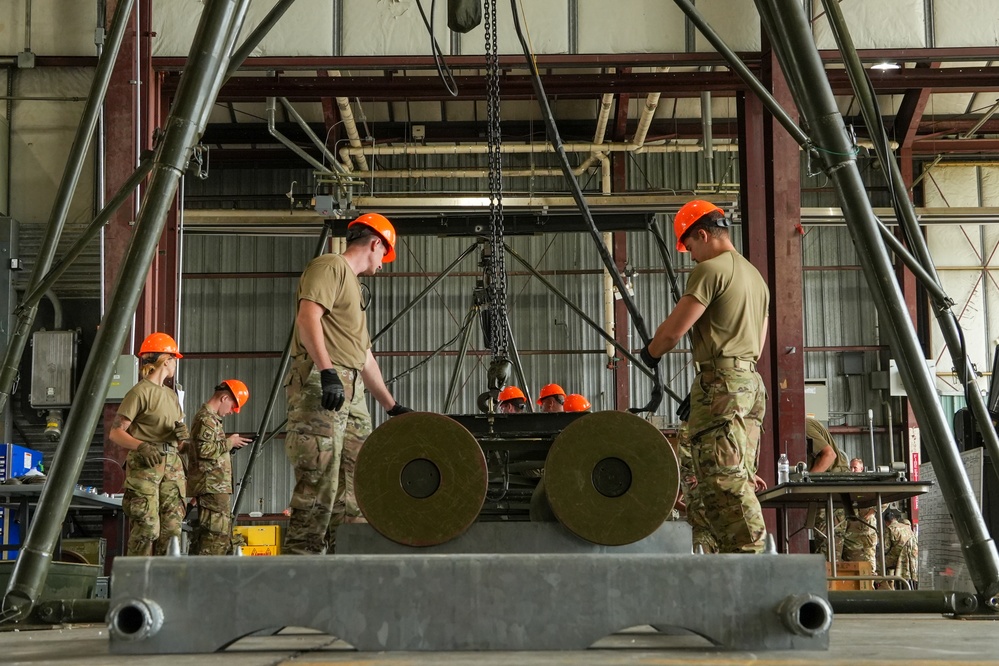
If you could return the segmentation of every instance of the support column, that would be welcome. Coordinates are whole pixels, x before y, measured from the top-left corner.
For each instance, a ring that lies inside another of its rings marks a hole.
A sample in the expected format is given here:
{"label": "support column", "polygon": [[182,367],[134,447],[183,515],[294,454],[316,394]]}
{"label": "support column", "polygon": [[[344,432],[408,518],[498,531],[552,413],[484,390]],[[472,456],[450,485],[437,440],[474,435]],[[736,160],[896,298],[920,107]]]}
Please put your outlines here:
{"label": "support column", "polygon": [[[136,119],[139,113],[136,94],[137,74],[138,32],[135,13],[133,12],[112,74],[106,97],[105,112],[105,199],[114,196],[132,174],[138,161]],[[103,303],[110,303],[112,292],[131,237],[136,208],[135,196],[131,195],[112,216],[104,231],[104,284]],[[111,442],[108,437],[118,404],[108,402],[103,411],[103,490],[110,493],[122,491],[123,474],[122,467],[127,452]],[[115,545],[121,542],[117,520],[105,521],[103,532],[109,546],[107,562],[109,567],[116,553]],[[106,20],[110,21],[115,8],[122,0],[107,0]],[[140,13],[148,8],[147,0],[139,0],[136,4]],[[133,353],[133,349],[125,348],[122,353]]]}
{"label": "support column", "polygon": [[[739,95],[741,198],[744,249],[747,257],[764,275],[771,292],[770,320],[767,340],[759,366],[767,387],[769,397],[760,454],[760,475],[771,484],[776,481],[776,458],[785,451],[792,463],[806,460],[806,443],[804,433],[803,282],[800,230],[800,161],[798,144],[770,115],[764,113],[762,104],[756,96]],[[761,80],[785,109],[794,109],[794,103],[773,52],[765,45]],[[787,538],[782,517],[766,510],[767,528],[777,534],[779,547],[782,551]],[[807,534],[801,530],[790,542],[789,552],[808,552]],[[804,511],[788,511],[788,524],[792,531],[805,521]]]}
{"label": "support column", "polygon": [[[631,375],[629,363],[626,359],[620,359],[614,365],[615,400],[614,409],[620,411],[626,410],[631,406],[630,385]],[[631,351],[630,339],[631,321],[627,307],[623,299],[617,298],[614,302],[614,317],[615,341]],[[628,110],[630,98],[629,94],[620,94],[617,99],[617,106],[613,129],[613,140],[617,142],[624,141],[627,133]],[[624,193],[627,189],[627,179],[626,156],[621,153],[612,153],[611,160],[612,193]],[[623,277],[627,261],[627,234],[623,232],[613,232],[613,255],[617,269]],[[630,68],[623,68],[622,73],[630,72]]]}

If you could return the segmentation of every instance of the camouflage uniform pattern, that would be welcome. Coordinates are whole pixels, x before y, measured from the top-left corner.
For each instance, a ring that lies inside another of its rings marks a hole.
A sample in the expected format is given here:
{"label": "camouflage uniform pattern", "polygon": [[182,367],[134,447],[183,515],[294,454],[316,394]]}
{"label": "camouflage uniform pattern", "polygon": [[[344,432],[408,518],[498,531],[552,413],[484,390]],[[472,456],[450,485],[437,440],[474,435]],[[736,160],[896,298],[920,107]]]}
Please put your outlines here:
{"label": "camouflage uniform pattern", "polygon": [[878,574],[878,568],[876,558],[878,540],[877,535],[877,520],[876,511],[872,510],[865,514],[861,514],[858,519],[852,519],[848,521],[843,541],[842,560],[855,562],[862,561],[870,562],[873,573]]}
{"label": "camouflage uniform pattern", "polygon": [[222,427],[222,417],[205,403],[198,411],[193,420],[188,480],[191,496],[197,498],[198,512],[198,521],[193,527],[191,546],[189,552],[193,555],[224,555],[231,551],[231,516],[232,466],[229,442]]}
{"label": "camouflage uniform pattern", "polygon": [[885,559],[886,573],[904,578],[911,582],[918,581],[918,546],[916,537],[908,520],[895,520],[885,528]]}
{"label": "camouflage uniform pattern", "polygon": [[[285,445],[287,456],[294,470],[296,483],[291,500],[291,514],[284,550],[288,554],[320,554],[332,551],[336,528],[345,516],[359,517],[360,513],[352,494],[347,498],[346,470],[341,469],[345,448],[356,461],[356,455],[371,429],[359,371],[334,365],[344,386],[346,403],[338,412],[322,409],[320,375],[310,358],[294,358],[285,382],[288,402],[288,421]],[[351,467],[349,486],[352,491],[353,481]],[[343,507],[334,512],[339,499]]]}
{"label": "camouflage uniform pattern", "polygon": [[705,553],[718,553],[718,546],[708,522],[704,505],[697,493],[697,480],[693,470],[693,463],[691,454],[688,423],[682,423],[678,435],[678,445],[677,450],[680,469],[680,486],[686,508],[686,519],[692,530],[692,545],[694,552],[699,545]]}
{"label": "camouflage uniform pattern", "polygon": [[696,493],[705,508],[705,517],[721,553],[758,553],[764,550],[766,530],[761,508],[755,493],[754,476],[758,468],[759,445],[766,405],[766,392],[760,375],[750,369],[733,368],[704,370],[694,380],[691,395],[691,413],[689,421],[691,457],[694,474],[698,480]]}
{"label": "camouflage uniform pattern", "polygon": [[168,449],[159,465],[151,467],[145,465],[136,452],[130,451],[126,460],[126,476],[122,501],[123,511],[129,520],[130,530],[126,554],[139,556],[162,555],[166,553],[169,540],[172,536],[180,537],[182,524],[185,513],[186,479],[180,458],[174,445],[161,445]]}
{"label": "camouflage uniform pattern", "polygon": [[[846,517],[844,508],[834,510],[834,518],[835,556],[837,561],[843,561],[843,550],[846,537],[847,527]],[[825,536],[827,533],[826,510],[821,508],[816,511],[815,530],[815,540],[817,545],[816,552],[824,554],[828,554],[828,541]]]}

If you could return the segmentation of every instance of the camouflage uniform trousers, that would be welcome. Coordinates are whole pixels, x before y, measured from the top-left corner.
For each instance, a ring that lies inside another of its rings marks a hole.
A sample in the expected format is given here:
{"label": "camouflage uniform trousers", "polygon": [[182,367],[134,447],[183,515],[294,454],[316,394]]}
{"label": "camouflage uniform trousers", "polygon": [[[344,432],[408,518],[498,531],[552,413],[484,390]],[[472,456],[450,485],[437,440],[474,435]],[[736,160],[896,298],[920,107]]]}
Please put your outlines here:
{"label": "camouflage uniform trousers", "polygon": [[690,447],[689,428],[687,423],[683,423],[678,434],[678,457],[680,473],[680,487],[686,507],[686,519],[692,530],[692,548],[696,553],[698,545],[706,553],[718,553],[718,545],[712,533],[706,515],[706,509],[698,493],[697,480],[694,474]]}
{"label": "camouflage uniform trousers", "polygon": [[[834,525],[835,553],[836,561],[843,561],[843,551],[847,529],[847,523],[844,509],[835,509],[833,515]],[[815,530],[816,552],[828,555],[828,540],[826,537],[827,532],[826,509],[818,509],[816,513]]]}
{"label": "camouflage uniform trousers", "polygon": [[[895,521],[885,528],[886,574],[898,576],[909,581],[912,589],[916,589],[918,581],[918,548],[917,539],[908,521],[904,522]],[[898,583],[897,587],[901,587],[901,583]]]}
{"label": "camouflage uniform trousers", "polygon": [[335,367],[344,385],[346,400],[340,411],[333,412],[322,408],[320,375],[310,360],[294,360],[286,382],[288,401],[288,432],[285,443],[286,453],[294,470],[296,482],[290,502],[292,511],[284,551],[290,554],[319,554],[333,551],[336,527],[344,521],[360,519],[361,514],[353,493],[353,471],[357,454],[371,430],[371,421],[365,404],[363,386],[359,372],[339,366]]}
{"label": "camouflage uniform trousers", "polygon": [[193,528],[191,545],[188,552],[192,555],[225,555],[232,552],[231,494],[225,493],[210,493],[197,496],[198,520]]}
{"label": "camouflage uniform trousers", "polygon": [[692,467],[698,482],[695,496],[703,504],[705,517],[721,553],[758,553],[764,550],[766,530],[761,508],[755,493],[754,476],[758,468],[759,444],[766,407],[766,395],[761,376],[754,371],[740,368],[704,370],[695,379],[691,393],[691,413],[688,425],[690,432]]}
{"label": "camouflage uniform trousers", "polygon": [[123,510],[129,521],[130,531],[126,554],[144,556],[165,554],[171,536],[180,537],[185,510],[186,480],[181,461],[175,448],[170,448],[158,465],[151,467],[145,465],[134,451],[129,453],[126,460],[126,476],[122,501]]}
{"label": "camouflage uniform trousers", "polygon": [[878,542],[877,531],[877,516],[875,511],[871,511],[867,514],[848,520],[845,534],[843,540],[843,561],[854,562],[865,561],[871,564],[873,573],[878,574],[876,555]]}

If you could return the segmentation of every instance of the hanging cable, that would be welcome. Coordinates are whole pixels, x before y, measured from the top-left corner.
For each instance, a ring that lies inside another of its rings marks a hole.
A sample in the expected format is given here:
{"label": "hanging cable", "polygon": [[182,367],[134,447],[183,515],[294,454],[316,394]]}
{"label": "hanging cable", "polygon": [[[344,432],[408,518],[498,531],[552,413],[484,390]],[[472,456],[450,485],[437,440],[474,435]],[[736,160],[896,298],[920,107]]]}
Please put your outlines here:
{"label": "hanging cable", "polygon": [[[651,340],[646,324],[633,299],[630,292],[611,255],[604,244],[578,182],[573,174],[548,101],[534,57],[522,30],[518,14],[517,0],[511,0],[514,26],[525,57],[530,65],[531,80],[540,106],[549,141],[555,149],[555,155],[571,193],[594,241],[600,256],[630,314],[636,330],[645,345]],[[658,368],[653,371],[653,387],[650,401],[643,407],[629,409],[634,413],[655,412],[661,404],[663,397],[663,386]],[[487,0],[487,5],[496,0]]]}
{"label": "hanging cable", "polygon": [[444,60],[443,55],[435,36],[434,31],[434,23],[436,0],[431,0],[431,15],[429,21],[426,15],[421,0],[417,0],[417,4],[425,25],[427,27],[431,41],[431,50],[435,60],[435,64],[439,75],[450,95],[456,97],[458,94],[458,88],[451,71]]}

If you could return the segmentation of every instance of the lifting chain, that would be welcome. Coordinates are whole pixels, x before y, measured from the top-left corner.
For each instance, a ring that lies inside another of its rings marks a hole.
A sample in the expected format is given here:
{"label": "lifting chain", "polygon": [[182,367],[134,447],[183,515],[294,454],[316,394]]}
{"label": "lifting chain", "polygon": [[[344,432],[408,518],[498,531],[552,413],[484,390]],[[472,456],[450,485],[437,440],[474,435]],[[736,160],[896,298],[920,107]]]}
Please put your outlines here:
{"label": "lifting chain", "polygon": [[489,318],[491,323],[490,348],[493,362],[506,361],[509,348],[506,297],[507,292],[505,262],[502,190],[501,131],[500,119],[499,58],[497,40],[497,25],[496,0],[484,0],[484,23],[487,93],[487,133],[488,147],[490,232],[489,245],[485,268],[489,306]]}

